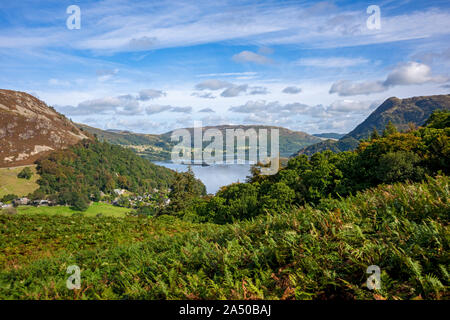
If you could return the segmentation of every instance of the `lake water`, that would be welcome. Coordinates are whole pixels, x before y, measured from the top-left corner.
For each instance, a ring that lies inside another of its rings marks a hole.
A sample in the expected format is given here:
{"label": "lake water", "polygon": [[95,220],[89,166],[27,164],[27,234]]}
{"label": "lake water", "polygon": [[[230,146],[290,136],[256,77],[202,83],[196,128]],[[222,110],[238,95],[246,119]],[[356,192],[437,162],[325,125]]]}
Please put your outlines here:
{"label": "lake water", "polygon": [[[244,182],[246,178],[250,173],[250,164],[220,164],[222,165],[201,166],[197,165],[191,166],[196,178],[200,179],[206,187],[208,193],[215,193],[223,186],[236,182]],[[170,162],[153,162],[156,164],[176,171],[183,172],[187,171],[188,167],[187,165],[177,164]]]}

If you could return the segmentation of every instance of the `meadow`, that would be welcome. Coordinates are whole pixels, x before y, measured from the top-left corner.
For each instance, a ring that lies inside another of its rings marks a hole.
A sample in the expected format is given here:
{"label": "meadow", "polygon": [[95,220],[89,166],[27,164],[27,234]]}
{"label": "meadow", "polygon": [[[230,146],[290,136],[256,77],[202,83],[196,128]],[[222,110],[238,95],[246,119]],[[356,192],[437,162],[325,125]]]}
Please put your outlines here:
{"label": "meadow", "polygon": [[39,185],[37,184],[37,180],[39,176],[36,172],[36,165],[31,165],[33,166],[29,166],[33,173],[32,177],[29,180],[16,177],[19,173],[25,166],[16,167],[10,168],[0,168],[0,198],[8,194],[14,194],[20,196],[25,196],[39,188]]}
{"label": "meadow", "polygon": [[[0,215],[0,299],[443,299],[448,299],[449,271],[449,177],[442,176],[419,183],[399,183],[379,186],[342,199],[324,199],[314,207],[309,205],[275,214],[267,213],[249,220],[220,225],[209,223],[195,223],[165,215],[155,218],[126,216],[122,218],[112,217],[90,217],[80,213],[69,215],[30,214]],[[378,265],[381,270],[381,289],[373,291],[366,287],[368,265]],[[78,265],[81,270],[81,290],[66,289],[68,265]]]}
{"label": "meadow", "polygon": [[[42,206],[38,207],[30,206],[20,206],[16,208],[18,214],[24,214],[31,215],[35,214],[42,215],[54,215],[71,216],[75,214],[79,213],[79,211],[69,206]],[[93,217],[98,215],[105,216],[120,217],[124,217],[126,213],[134,211],[133,209],[122,207],[114,206],[108,203],[94,202],[89,206],[87,210],[82,213],[84,217]]]}

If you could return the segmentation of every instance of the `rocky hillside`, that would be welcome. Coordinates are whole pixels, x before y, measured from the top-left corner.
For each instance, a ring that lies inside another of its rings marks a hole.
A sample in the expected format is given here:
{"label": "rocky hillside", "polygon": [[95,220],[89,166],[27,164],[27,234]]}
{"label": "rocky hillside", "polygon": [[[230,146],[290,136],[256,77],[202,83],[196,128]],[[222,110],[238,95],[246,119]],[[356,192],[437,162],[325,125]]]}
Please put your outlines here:
{"label": "rocky hillside", "polygon": [[368,138],[373,129],[377,129],[381,133],[390,120],[400,132],[407,129],[410,122],[418,126],[422,126],[435,109],[450,110],[450,95],[435,95],[433,96],[423,96],[401,99],[394,97],[388,99],[382,104],[364,121],[356,127],[356,128],[346,135],[346,137],[351,137],[359,140]]}
{"label": "rocky hillside", "polygon": [[328,150],[335,152],[354,150],[359,144],[359,140],[368,138],[375,128],[381,134],[390,120],[400,132],[408,129],[410,123],[418,126],[422,126],[432,113],[437,109],[446,110],[450,110],[450,95],[436,95],[432,96],[424,96],[401,99],[394,97],[388,99],[382,104],[364,121],[349,133],[337,141],[333,140],[327,140],[300,149],[295,155],[302,154],[311,155],[317,152]]}
{"label": "rocky hillside", "polygon": [[72,122],[62,115],[56,112],[53,108],[48,106],[42,101],[29,94],[23,92],[0,89],[0,167],[10,167],[31,164],[40,157],[52,151],[61,149],[74,144],[84,139],[89,137],[75,126]]}

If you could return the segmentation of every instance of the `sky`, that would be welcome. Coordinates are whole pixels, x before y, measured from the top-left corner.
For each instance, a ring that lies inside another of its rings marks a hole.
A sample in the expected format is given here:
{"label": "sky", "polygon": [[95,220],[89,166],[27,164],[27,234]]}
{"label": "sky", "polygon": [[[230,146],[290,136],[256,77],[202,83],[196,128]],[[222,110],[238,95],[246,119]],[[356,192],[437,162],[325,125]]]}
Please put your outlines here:
{"label": "sky", "polygon": [[[400,98],[450,93],[450,2],[446,0],[411,1],[405,0],[353,1],[254,1],[153,0],[43,1],[0,1],[0,88],[29,92],[75,121],[103,129],[119,129],[145,133],[161,133],[178,128],[191,127],[196,119],[204,125],[235,124],[268,124],[311,133],[336,132],[347,134],[387,98],[395,96]],[[367,8],[374,5],[380,10]]]}

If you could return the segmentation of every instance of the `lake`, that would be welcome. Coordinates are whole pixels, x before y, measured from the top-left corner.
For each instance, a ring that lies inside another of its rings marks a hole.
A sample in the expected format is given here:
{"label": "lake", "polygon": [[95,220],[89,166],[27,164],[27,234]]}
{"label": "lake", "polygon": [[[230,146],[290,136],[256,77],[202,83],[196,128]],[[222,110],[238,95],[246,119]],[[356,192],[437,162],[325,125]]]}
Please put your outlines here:
{"label": "lake", "polygon": [[[250,164],[222,164],[218,165],[203,166],[195,165],[191,166],[196,178],[200,179],[206,187],[208,193],[215,193],[223,186],[236,182],[244,182],[250,173]],[[187,165],[173,163],[171,162],[153,162],[156,164],[176,171],[183,172],[187,171],[188,167]]]}

